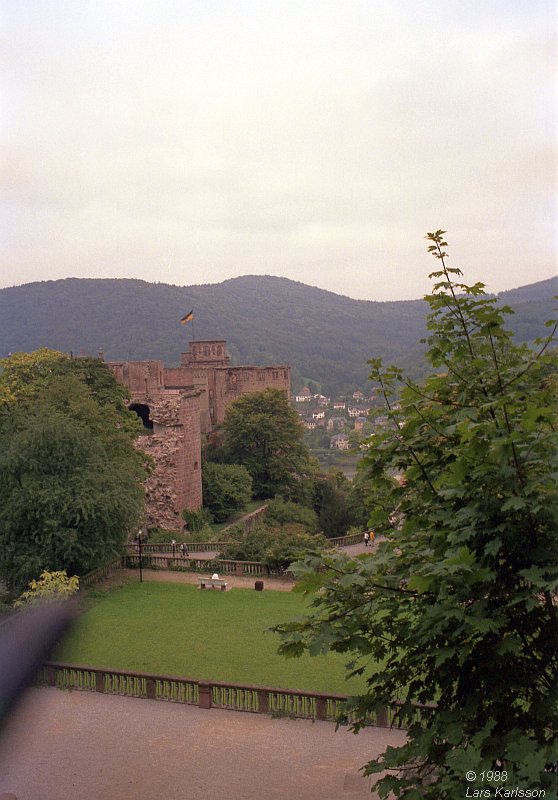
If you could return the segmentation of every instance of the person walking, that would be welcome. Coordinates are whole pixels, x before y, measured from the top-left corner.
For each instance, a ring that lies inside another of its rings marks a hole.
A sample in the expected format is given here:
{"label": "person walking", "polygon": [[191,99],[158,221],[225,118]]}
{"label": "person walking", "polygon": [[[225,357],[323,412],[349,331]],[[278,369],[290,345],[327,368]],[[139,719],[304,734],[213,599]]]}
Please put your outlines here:
{"label": "person walking", "polygon": [[187,545],[184,541],[180,546],[181,555],[184,557],[188,557],[189,553]]}
{"label": "person walking", "polygon": [[364,533],[364,543],[366,547],[367,547],[374,544],[375,538],[375,533],[371,528]]}

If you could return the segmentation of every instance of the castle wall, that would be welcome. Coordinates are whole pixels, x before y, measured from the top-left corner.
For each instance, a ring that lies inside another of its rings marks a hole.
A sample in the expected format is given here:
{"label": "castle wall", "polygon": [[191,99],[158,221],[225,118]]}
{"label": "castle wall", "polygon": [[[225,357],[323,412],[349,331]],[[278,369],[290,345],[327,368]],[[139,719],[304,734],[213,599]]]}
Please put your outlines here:
{"label": "castle wall", "polygon": [[164,388],[173,389],[190,388],[193,384],[193,380],[192,369],[187,367],[165,367],[163,369],[163,382]]}
{"label": "castle wall", "polygon": [[246,394],[263,391],[269,388],[274,388],[284,391],[288,400],[290,396],[290,368],[285,366],[253,367],[241,366],[243,367],[219,368],[214,371],[214,387],[212,396],[210,387],[209,391],[210,395],[209,402],[213,410],[212,416],[213,424],[218,425],[223,423],[228,405],[239,397]]}
{"label": "castle wall", "polygon": [[200,409],[200,426],[202,434],[206,434],[210,432],[211,428],[211,422],[209,406],[208,371],[207,367],[199,367],[195,365],[191,367],[164,367],[163,373],[163,377],[165,388],[173,389],[194,387],[201,392],[199,401]]}
{"label": "castle wall", "polygon": [[162,361],[152,360],[130,362],[132,361],[111,362],[109,365],[117,379],[128,388],[133,397],[139,401],[147,395],[152,395],[158,392],[164,388],[163,364]]}

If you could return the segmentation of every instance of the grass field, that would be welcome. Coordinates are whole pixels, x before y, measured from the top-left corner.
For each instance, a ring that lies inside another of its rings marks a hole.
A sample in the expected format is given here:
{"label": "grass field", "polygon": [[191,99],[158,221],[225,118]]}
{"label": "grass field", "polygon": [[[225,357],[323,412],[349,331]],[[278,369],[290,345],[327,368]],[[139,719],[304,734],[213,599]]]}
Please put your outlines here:
{"label": "grass field", "polygon": [[349,656],[336,654],[287,660],[277,654],[278,636],[265,630],[272,625],[304,614],[308,601],[299,594],[271,591],[256,592],[252,589],[233,589],[227,592],[200,591],[195,585],[145,582],[131,584],[104,594],[88,611],[79,617],[72,631],[58,648],[53,658],[58,661],[183,676],[194,678],[315,691],[350,694],[364,688],[361,680],[344,681],[344,666]]}

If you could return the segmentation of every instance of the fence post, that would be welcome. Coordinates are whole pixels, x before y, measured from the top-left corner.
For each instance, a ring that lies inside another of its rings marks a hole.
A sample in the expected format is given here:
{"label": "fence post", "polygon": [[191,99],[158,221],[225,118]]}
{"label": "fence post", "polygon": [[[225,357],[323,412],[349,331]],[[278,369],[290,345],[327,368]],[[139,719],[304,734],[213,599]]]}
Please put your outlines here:
{"label": "fence post", "polygon": [[244,572],[244,568],[242,563],[240,562],[236,562],[235,566],[236,570],[236,575],[239,576],[243,576]]}
{"label": "fence post", "polygon": [[104,693],[105,689],[105,685],[104,676],[103,672],[99,671],[95,673],[95,691],[97,692]]}
{"label": "fence post", "polygon": [[47,666],[47,684],[50,686],[56,686],[56,671],[54,667],[49,666],[48,668]]}
{"label": "fence post", "polygon": [[202,682],[198,683],[198,692],[199,696],[198,701],[198,705],[200,708],[209,709],[212,707],[211,690],[211,684]]}
{"label": "fence post", "polygon": [[155,680],[149,676],[146,680],[146,695],[147,699],[156,699],[156,691]]}
{"label": "fence post", "polygon": [[387,707],[379,709],[376,715],[376,726],[381,727],[388,727],[388,711]]}
{"label": "fence post", "polygon": [[267,690],[262,689],[258,689],[257,693],[258,699],[258,709],[259,713],[268,713],[269,709],[269,701],[268,694]]}
{"label": "fence post", "polygon": [[320,720],[327,720],[327,702],[326,698],[318,696],[316,699],[316,718]]}

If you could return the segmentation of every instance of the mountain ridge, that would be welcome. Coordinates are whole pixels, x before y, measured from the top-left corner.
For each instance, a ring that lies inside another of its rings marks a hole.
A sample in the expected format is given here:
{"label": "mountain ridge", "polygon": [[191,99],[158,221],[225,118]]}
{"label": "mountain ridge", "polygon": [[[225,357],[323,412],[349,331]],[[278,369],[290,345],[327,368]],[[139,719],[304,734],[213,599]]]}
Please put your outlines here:
{"label": "mountain ridge", "polygon": [[[387,363],[396,363],[418,377],[423,369],[421,338],[426,335],[425,318],[428,308],[425,300],[361,301],[286,278],[245,275],[215,283],[182,287],[163,283],[153,283],[133,278],[62,278],[0,289],[0,357],[16,351],[31,351],[43,346],[68,352],[96,354],[102,350],[107,360],[160,359],[168,365],[177,364],[194,332],[197,339],[225,339],[234,364],[291,364],[295,388],[305,379],[312,379],[329,393],[367,384],[367,359],[381,356]],[[558,277],[499,293],[498,299],[513,306],[517,313],[509,320],[520,341],[528,341],[545,334],[544,322],[553,315],[552,295],[558,293]],[[194,322],[180,326],[181,317],[194,307]]]}

